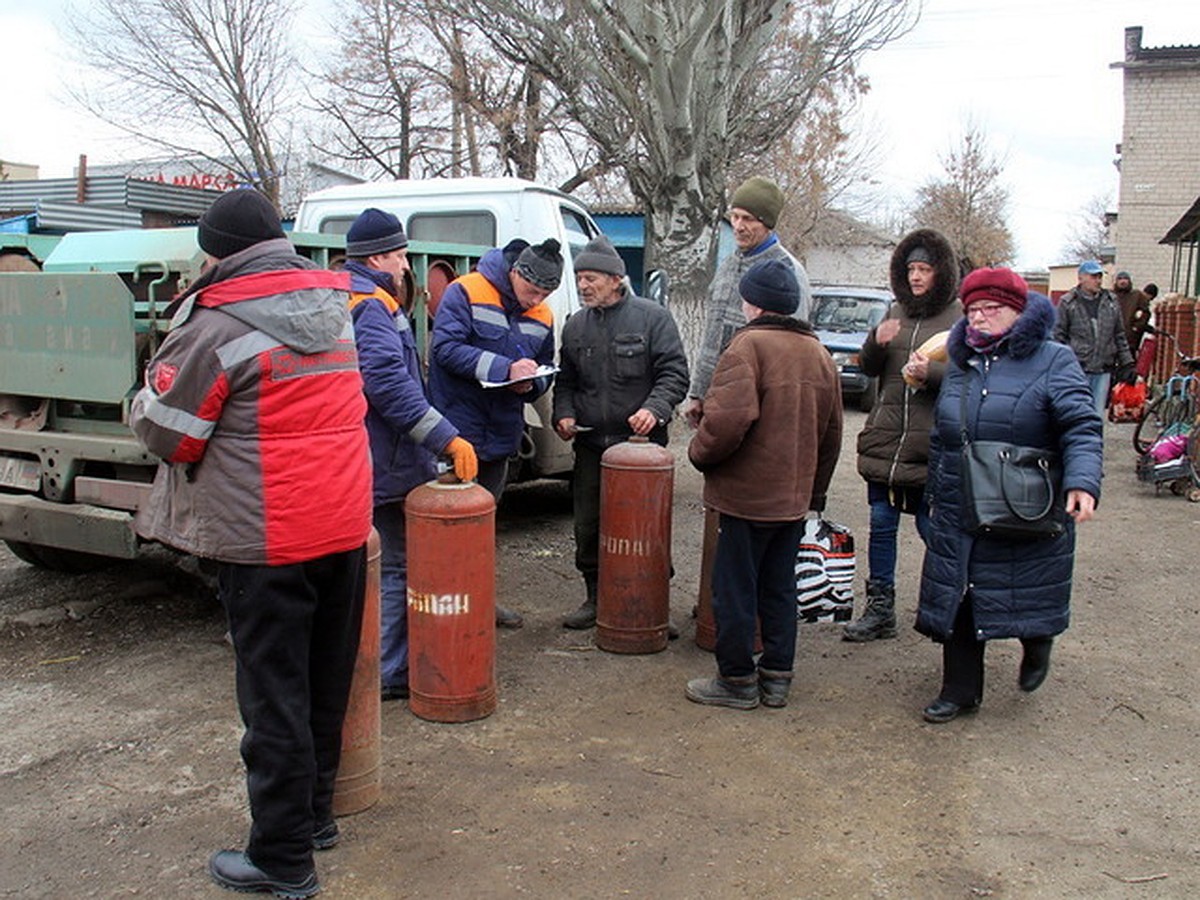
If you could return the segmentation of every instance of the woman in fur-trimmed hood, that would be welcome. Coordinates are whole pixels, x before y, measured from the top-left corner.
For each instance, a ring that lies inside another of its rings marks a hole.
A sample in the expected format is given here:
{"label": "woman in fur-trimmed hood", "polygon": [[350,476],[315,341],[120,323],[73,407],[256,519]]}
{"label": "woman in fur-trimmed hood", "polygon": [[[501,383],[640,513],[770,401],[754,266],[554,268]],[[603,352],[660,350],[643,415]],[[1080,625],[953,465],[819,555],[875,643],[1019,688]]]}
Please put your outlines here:
{"label": "woman in fur-trimmed hood", "polygon": [[900,513],[915,514],[917,529],[923,535],[926,523],[922,496],[927,472],[928,436],[945,363],[935,358],[916,357],[916,352],[929,338],[947,331],[962,314],[956,296],[958,264],[948,240],[934,229],[917,229],[904,237],[895,249],[889,266],[891,286],[896,299],[884,320],[868,335],[859,358],[863,372],[878,379],[879,395],[858,438],[858,471],[867,482],[870,522],[866,608],[859,620],[845,626],[844,639],[860,642],[896,636],[894,586]]}

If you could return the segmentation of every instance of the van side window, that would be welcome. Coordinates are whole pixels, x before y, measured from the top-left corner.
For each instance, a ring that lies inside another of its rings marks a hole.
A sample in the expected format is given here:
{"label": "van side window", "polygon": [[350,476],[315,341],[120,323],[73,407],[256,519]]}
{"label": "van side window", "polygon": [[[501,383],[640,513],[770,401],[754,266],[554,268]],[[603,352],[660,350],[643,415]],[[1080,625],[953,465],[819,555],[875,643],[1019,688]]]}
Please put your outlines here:
{"label": "van side window", "polygon": [[355,220],[356,216],[348,216],[346,217],[331,217],[322,220],[319,227],[319,233],[326,234],[343,235],[347,233],[352,224]]}
{"label": "van side window", "polygon": [[484,246],[490,248],[496,246],[497,232],[496,222],[492,214],[486,211],[466,211],[443,213],[418,213],[411,216],[405,229],[410,239]]}
{"label": "van side window", "polygon": [[584,245],[599,233],[595,225],[586,217],[570,207],[562,206],[560,210],[568,244],[573,258],[581,251]]}

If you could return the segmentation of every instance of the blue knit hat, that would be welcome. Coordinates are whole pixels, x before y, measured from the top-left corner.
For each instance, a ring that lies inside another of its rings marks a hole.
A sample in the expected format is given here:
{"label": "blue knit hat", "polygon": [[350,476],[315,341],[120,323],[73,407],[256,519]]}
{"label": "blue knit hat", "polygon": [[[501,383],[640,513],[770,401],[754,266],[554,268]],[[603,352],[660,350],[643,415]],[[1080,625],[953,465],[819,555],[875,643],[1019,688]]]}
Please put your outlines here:
{"label": "blue knit hat", "polygon": [[755,263],[745,272],[739,283],[739,293],[743,300],[765,311],[790,316],[798,310],[801,290],[792,265],[788,260],[770,259]]}
{"label": "blue knit hat", "polygon": [[347,256],[354,258],[364,258],[404,248],[409,243],[399,219],[394,215],[376,208],[367,208],[357,218],[351,226],[346,236],[346,246]]}

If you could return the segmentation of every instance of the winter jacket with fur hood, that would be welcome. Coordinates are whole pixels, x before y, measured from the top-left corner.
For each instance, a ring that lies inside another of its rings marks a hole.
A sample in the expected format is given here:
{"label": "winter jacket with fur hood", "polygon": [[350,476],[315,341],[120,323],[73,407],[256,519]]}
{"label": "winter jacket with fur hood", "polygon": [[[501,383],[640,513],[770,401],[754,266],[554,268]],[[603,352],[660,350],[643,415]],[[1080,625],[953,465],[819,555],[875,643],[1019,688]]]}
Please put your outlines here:
{"label": "winter jacket with fur hood", "polygon": [[[899,487],[920,487],[926,481],[929,432],[933,423],[933,410],[947,363],[929,362],[927,382],[921,388],[908,387],[901,373],[911,354],[933,335],[948,330],[963,314],[957,298],[958,264],[949,242],[937,231],[921,228],[904,237],[894,251],[890,265],[890,281],[895,300],[887,316],[901,322],[899,334],[887,344],[877,343],[873,329],[861,350],[860,363],[865,374],[879,379],[879,395],[858,438],[858,471],[866,480]],[[919,298],[913,295],[908,283],[907,257],[918,246],[929,251],[936,275],[932,289]]]}

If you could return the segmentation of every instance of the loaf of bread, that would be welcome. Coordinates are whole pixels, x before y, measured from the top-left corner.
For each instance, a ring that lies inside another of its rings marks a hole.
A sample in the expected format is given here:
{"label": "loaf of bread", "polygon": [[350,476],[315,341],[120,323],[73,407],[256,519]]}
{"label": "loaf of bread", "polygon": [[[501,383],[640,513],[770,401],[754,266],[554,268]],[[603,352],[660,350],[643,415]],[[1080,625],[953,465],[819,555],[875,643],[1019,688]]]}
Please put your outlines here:
{"label": "loaf of bread", "polygon": [[[947,353],[946,342],[950,332],[946,330],[935,334],[926,340],[915,352],[921,354],[931,361],[939,361],[943,362],[947,360]],[[919,387],[921,383],[911,378],[905,366],[903,373],[905,383],[912,387]]]}

